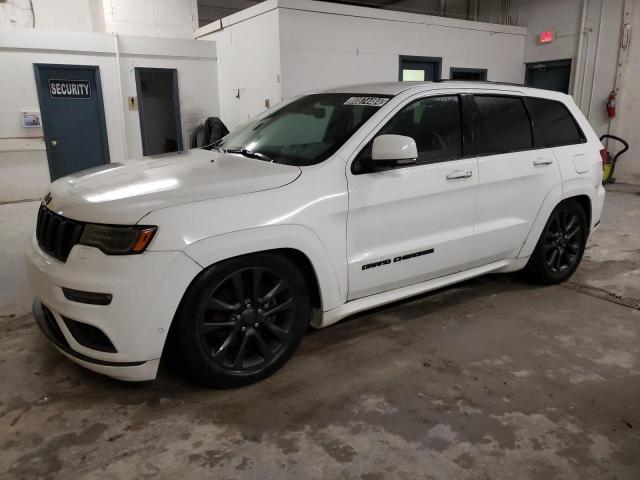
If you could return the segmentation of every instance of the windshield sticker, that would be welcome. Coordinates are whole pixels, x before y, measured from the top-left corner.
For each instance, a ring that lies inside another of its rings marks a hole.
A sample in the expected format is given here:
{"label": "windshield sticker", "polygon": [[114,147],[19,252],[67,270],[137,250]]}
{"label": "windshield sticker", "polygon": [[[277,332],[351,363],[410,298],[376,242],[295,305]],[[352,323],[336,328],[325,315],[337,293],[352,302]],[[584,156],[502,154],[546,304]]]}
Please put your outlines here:
{"label": "windshield sticker", "polygon": [[380,97],[351,97],[346,101],[345,100],[344,105],[370,106],[376,107],[380,107],[387,103],[389,99]]}

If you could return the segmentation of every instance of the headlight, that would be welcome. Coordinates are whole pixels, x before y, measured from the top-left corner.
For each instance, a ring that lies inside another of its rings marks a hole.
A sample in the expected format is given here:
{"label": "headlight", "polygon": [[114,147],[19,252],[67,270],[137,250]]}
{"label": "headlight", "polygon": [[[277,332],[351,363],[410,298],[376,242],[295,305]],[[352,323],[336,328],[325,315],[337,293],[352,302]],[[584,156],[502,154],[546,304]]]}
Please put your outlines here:
{"label": "headlight", "polygon": [[113,255],[139,254],[144,251],[151,241],[157,229],[157,226],[110,226],[94,224],[87,224],[84,229],[79,242],[81,244],[98,248],[106,254]]}

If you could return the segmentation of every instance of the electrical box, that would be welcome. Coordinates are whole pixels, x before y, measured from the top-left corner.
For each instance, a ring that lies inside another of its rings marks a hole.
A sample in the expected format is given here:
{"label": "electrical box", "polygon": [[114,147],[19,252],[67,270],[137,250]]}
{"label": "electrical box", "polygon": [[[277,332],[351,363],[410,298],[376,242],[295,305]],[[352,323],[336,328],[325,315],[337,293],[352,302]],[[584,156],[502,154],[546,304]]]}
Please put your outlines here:
{"label": "electrical box", "polygon": [[128,109],[131,111],[138,111],[138,101],[136,96],[129,96],[127,101],[128,105]]}

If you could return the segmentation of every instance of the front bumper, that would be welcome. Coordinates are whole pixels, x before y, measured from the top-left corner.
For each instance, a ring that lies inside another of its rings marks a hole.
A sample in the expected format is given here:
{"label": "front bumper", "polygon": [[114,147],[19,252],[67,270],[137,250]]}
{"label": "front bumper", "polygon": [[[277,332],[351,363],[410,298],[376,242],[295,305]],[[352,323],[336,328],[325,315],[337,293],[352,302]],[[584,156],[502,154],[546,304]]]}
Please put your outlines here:
{"label": "front bumper", "polygon": [[[49,256],[40,249],[34,236],[26,251],[28,277],[35,294],[34,315],[42,331],[58,350],[77,363],[89,369],[122,380],[141,381],[154,379],[171,322],[181,299],[189,284],[202,268],[182,252],[146,252],[140,255],[120,256],[107,256],[95,248],[78,245],[74,246],[66,262],[61,262]],[[96,349],[73,334],[68,327],[69,320],[88,325],[102,332],[114,347],[112,351]],[[109,305],[96,305],[69,300],[63,293],[62,287],[79,291],[108,293],[113,297]]]}
{"label": "front bumper", "polygon": [[42,332],[57,350],[75,362],[84,367],[93,371],[107,375],[117,379],[129,381],[140,381],[151,380],[155,378],[159,364],[159,359],[149,361],[129,362],[116,362],[96,359],[75,351],[71,348],[60,328],[55,317],[50,310],[45,311],[46,307],[44,307],[38,298],[34,299],[32,311],[37,324]]}

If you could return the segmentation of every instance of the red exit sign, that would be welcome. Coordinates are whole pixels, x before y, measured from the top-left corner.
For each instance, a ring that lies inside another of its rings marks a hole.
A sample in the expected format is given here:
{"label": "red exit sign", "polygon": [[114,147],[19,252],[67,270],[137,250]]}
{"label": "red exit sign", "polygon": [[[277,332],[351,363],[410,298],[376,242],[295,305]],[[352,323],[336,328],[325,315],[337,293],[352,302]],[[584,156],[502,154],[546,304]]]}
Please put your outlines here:
{"label": "red exit sign", "polygon": [[551,31],[544,31],[539,33],[539,44],[544,44],[553,42],[555,39],[555,35],[554,31],[550,30]]}

